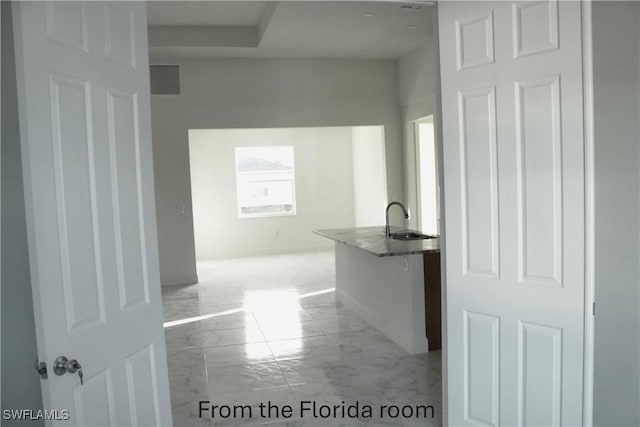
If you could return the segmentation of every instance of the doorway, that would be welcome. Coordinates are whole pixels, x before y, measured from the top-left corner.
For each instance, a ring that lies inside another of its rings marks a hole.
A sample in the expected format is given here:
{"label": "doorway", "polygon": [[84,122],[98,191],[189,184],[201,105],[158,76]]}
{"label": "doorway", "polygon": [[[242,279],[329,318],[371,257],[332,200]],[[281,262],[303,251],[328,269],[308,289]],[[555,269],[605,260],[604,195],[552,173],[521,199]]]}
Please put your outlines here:
{"label": "doorway", "polygon": [[387,188],[384,125],[365,126],[339,126],[238,129],[189,129],[189,165],[193,213],[196,261],[326,250],[331,248],[330,244],[312,233],[316,229],[377,226],[384,224],[384,208],[387,202]]}
{"label": "doorway", "polygon": [[439,205],[440,195],[440,189],[438,176],[437,147],[435,136],[434,119],[433,115],[431,115],[414,121],[417,182],[417,205],[419,213],[418,218],[418,228],[425,234],[436,235],[440,235],[440,209]]}

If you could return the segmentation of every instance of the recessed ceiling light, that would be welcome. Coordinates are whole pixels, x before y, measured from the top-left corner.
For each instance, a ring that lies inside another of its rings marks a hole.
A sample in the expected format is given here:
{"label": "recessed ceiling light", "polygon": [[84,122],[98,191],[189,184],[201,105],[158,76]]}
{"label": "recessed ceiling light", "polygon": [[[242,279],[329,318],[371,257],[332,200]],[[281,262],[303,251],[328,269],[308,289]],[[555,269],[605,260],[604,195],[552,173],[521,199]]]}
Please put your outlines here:
{"label": "recessed ceiling light", "polygon": [[364,16],[367,17],[375,17],[376,15],[376,13],[372,12],[371,12],[364,13]]}
{"label": "recessed ceiling light", "polygon": [[408,4],[406,5],[401,5],[400,7],[401,9],[410,10],[418,10],[421,8],[420,5],[416,5],[414,4],[408,5]]}
{"label": "recessed ceiling light", "polygon": [[419,27],[416,25],[409,25],[406,27],[410,30],[415,30]]}

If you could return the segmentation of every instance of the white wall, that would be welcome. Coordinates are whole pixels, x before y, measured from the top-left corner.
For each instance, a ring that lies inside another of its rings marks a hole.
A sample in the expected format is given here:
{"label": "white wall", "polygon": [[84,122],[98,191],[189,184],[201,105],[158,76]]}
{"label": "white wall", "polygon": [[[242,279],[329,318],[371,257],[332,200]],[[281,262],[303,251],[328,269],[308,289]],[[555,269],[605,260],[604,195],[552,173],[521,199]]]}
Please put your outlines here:
{"label": "white wall", "polygon": [[180,64],[182,75],[182,96],[151,96],[154,153],[154,159],[161,273],[163,284],[182,283],[195,280],[195,258],[189,175],[188,129],[377,125],[385,125],[386,152],[389,200],[403,200],[403,163],[396,69],[394,61],[310,59],[192,59],[188,60],[152,59],[153,64]]}
{"label": "white wall", "polygon": [[353,175],[355,222],[356,227],[372,226],[385,224],[385,213],[384,209],[387,203],[385,163],[384,143],[384,129],[379,126],[358,126],[351,128],[351,134],[353,158]]}
{"label": "white wall", "polygon": [[[39,378],[33,367],[34,360],[37,356],[36,339],[29,267],[22,175],[19,128],[17,109],[16,77],[10,2],[2,2],[1,25],[2,36],[1,103],[1,186],[1,230],[1,322],[1,388],[1,409],[42,409],[42,401]],[[44,425],[44,421],[15,421],[3,420],[2,425],[18,425],[23,426]]]}
{"label": "white wall", "polygon": [[[351,138],[351,127],[314,128],[195,130],[189,131],[189,142],[196,253],[197,260],[329,249],[333,242],[312,233],[313,229],[354,227],[354,195]],[[294,147],[296,202],[296,214],[289,216],[238,218],[235,163],[235,147],[248,145],[290,145]]]}
{"label": "white wall", "polygon": [[639,328],[640,298],[640,130],[639,126],[640,114],[640,8],[636,2],[594,2],[593,7],[593,21],[595,168],[595,294],[596,306],[595,329],[594,408],[594,424],[602,426],[640,426],[640,374],[638,366],[640,362]]}
{"label": "white wall", "polygon": [[[398,62],[398,86],[403,132],[405,190],[407,206],[411,212],[417,213],[418,204],[417,199],[417,184],[414,121],[432,115],[436,115],[437,109],[437,100],[436,93],[438,81],[437,72],[439,66],[435,40],[431,38],[426,41],[425,46],[401,58]],[[417,228],[417,221],[418,215],[412,214],[409,223],[412,228]]]}

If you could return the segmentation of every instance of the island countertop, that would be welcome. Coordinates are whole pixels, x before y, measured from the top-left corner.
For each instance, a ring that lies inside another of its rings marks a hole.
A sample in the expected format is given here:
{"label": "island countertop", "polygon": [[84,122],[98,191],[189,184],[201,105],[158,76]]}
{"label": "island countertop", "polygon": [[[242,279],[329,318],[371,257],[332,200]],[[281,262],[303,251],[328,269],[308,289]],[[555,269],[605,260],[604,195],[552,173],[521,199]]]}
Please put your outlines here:
{"label": "island countertop", "polygon": [[[412,240],[398,240],[390,238],[388,240],[384,235],[384,226],[369,227],[314,230],[315,234],[364,250],[378,257],[393,256],[427,253],[440,252],[440,243],[439,238]],[[400,228],[391,226],[391,231],[396,232],[404,230]]]}

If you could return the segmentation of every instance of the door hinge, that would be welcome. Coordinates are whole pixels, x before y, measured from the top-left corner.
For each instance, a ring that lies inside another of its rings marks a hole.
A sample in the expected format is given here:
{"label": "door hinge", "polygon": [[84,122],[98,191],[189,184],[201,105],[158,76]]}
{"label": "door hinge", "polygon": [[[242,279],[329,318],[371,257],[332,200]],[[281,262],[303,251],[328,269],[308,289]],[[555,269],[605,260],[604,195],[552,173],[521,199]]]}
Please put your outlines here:
{"label": "door hinge", "polygon": [[38,358],[37,357],[34,362],[34,367],[42,379],[46,379],[48,378],[46,364],[45,362],[39,362]]}
{"label": "door hinge", "polygon": [[596,308],[595,306],[595,302],[593,302],[592,305],[592,315],[595,316],[595,312]]}

